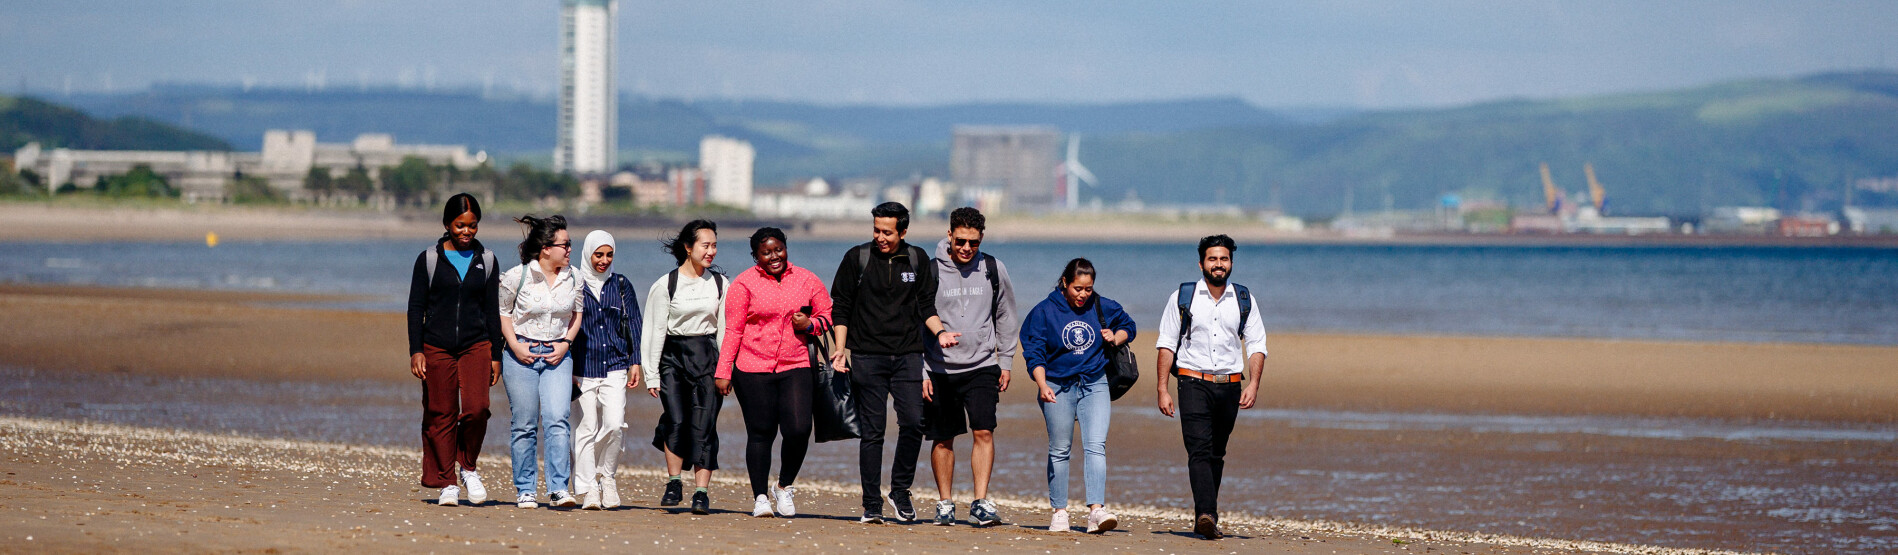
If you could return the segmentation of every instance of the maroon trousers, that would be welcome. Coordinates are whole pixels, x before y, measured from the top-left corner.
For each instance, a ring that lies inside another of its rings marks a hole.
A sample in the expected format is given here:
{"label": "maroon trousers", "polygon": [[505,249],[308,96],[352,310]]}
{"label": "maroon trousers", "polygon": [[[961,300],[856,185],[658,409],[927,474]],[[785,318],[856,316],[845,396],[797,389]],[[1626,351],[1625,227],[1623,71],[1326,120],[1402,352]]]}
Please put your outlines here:
{"label": "maroon trousers", "polygon": [[421,484],[426,487],[439,488],[458,485],[457,464],[463,469],[474,470],[490,416],[489,395],[492,356],[490,342],[480,342],[462,351],[452,352],[430,345],[424,345],[426,374],[423,383],[424,412],[422,425],[423,445]]}

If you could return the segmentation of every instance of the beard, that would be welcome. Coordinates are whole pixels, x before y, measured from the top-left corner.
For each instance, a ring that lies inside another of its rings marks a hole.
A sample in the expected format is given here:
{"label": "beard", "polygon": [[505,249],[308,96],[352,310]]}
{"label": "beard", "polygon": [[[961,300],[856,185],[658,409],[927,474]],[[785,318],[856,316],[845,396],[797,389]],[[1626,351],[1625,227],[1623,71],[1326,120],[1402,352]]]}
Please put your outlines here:
{"label": "beard", "polygon": [[1212,272],[1208,272],[1203,270],[1202,273],[1204,279],[1209,286],[1218,287],[1223,287],[1226,283],[1230,276],[1229,271],[1224,274],[1216,277]]}

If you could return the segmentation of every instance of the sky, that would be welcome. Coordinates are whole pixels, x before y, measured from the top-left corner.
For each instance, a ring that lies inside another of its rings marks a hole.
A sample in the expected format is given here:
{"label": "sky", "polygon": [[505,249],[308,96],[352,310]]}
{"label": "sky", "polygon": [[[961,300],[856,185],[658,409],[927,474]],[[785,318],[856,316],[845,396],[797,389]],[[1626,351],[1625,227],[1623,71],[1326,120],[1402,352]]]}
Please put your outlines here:
{"label": "sky", "polygon": [[[1509,98],[1551,98],[1679,88],[1725,81],[1898,67],[1898,2],[1599,1],[1266,2],[1145,1],[809,1],[620,0],[618,10],[618,80],[623,92],[663,98],[775,99],[833,104],[919,105],[1014,101],[1088,103],[1236,96],[1261,107],[1319,106],[1376,109],[1453,106]],[[0,0],[0,92],[131,92],[159,83],[249,84],[278,87],[491,87],[551,96],[558,81],[558,0]]]}

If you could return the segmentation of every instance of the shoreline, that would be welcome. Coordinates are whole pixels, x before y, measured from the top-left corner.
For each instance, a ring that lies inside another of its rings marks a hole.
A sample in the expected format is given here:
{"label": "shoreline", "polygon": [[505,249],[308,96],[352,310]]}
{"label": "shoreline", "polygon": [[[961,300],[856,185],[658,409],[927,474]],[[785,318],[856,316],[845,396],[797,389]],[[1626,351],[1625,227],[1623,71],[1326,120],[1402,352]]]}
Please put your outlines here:
{"label": "shoreline", "polygon": [[[259,207],[199,205],[167,206],[92,206],[0,201],[0,236],[12,241],[80,242],[101,241],[203,241],[208,233],[216,233],[221,240],[270,241],[375,239],[430,239],[441,235],[440,226],[423,212],[385,213],[301,207]],[[1619,247],[1765,247],[1898,248],[1898,235],[1836,236],[1809,238],[1756,235],[1711,235],[1471,234],[1441,233],[1362,237],[1324,231],[1289,233],[1272,231],[1257,221],[1191,221],[1169,222],[1119,219],[1117,213],[1052,217],[1004,216],[989,220],[989,233],[998,242],[1082,242],[1124,244],[1191,242],[1207,235],[1225,233],[1242,242],[1277,245],[1528,247],[1610,248]],[[865,222],[831,221],[782,222],[793,239],[856,240],[867,235]],[[597,226],[619,233],[664,234],[671,226],[628,226],[626,216],[600,216],[605,225],[588,224],[586,215],[571,216],[579,226]],[[911,229],[934,229],[946,226],[944,218],[927,218],[914,221]],[[758,218],[736,218],[762,223]]]}
{"label": "shoreline", "polygon": [[[625,508],[603,511],[549,509],[519,510],[492,499],[483,507],[437,507],[428,491],[410,484],[421,453],[412,449],[276,439],[107,424],[0,416],[0,455],[10,462],[0,499],[13,506],[36,506],[32,514],[1,516],[9,525],[0,540],[47,551],[160,551],[394,548],[554,549],[601,548],[610,544],[671,547],[677,539],[685,550],[808,549],[885,552],[895,550],[1032,552],[1050,548],[1135,549],[1190,553],[1333,553],[1399,553],[1421,548],[1469,553],[1625,553],[1681,555],[1722,555],[1736,552],[1263,517],[1234,513],[1221,519],[1228,538],[1215,542],[1193,539],[1183,510],[1118,505],[1122,526],[1106,534],[1055,533],[1013,520],[987,527],[938,527],[926,522],[869,526],[856,523],[848,512],[856,500],[855,485],[811,481],[800,484],[799,517],[759,519],[730,509],[731,501],[702,517],[646,505],[661,477],[657,470],[622,467],[616,472],[629,496]],[[483,456],[480,462],[498,486],[507,462],[503,456]],[[1018,516],[1040,506],[1032,501],[1004,497],[999,503]],[[743,479],[727,473],[713,483],[722,496],[743,487]],[[105,474],[134,479],[92,482]],[[682,519],[693,524],[687,529],[666,527]]]}

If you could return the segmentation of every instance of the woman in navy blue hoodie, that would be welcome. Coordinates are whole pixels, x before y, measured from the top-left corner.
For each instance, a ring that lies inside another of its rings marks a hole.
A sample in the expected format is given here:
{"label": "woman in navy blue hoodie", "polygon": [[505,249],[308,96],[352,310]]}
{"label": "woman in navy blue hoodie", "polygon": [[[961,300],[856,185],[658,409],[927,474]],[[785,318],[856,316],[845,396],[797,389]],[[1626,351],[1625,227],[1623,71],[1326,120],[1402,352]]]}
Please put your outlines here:
{"label": "woman in navy blue hoodie", "polygon": [[1048,464],[1049,498],[1054,511],[1049,530],[1069,531],[1068,502],[1069,462],[1075,424],[1078,419],[1083,441],[1085,495],[1089,509],[1087,532],[1098,533],[1113,529],[1118,521],[1104,506],[1106,471],[1105,445],[1111,410],[1104,347],[1124,345],[1135,336],[1135,323],[1118,302],[1094,295],[1095,267],[1083,257],[1068,262],[1055,291],[1028,313],[1023,324],[1021,342],[1023,355],[1039,388],[1039,399],[1049,434]]}

